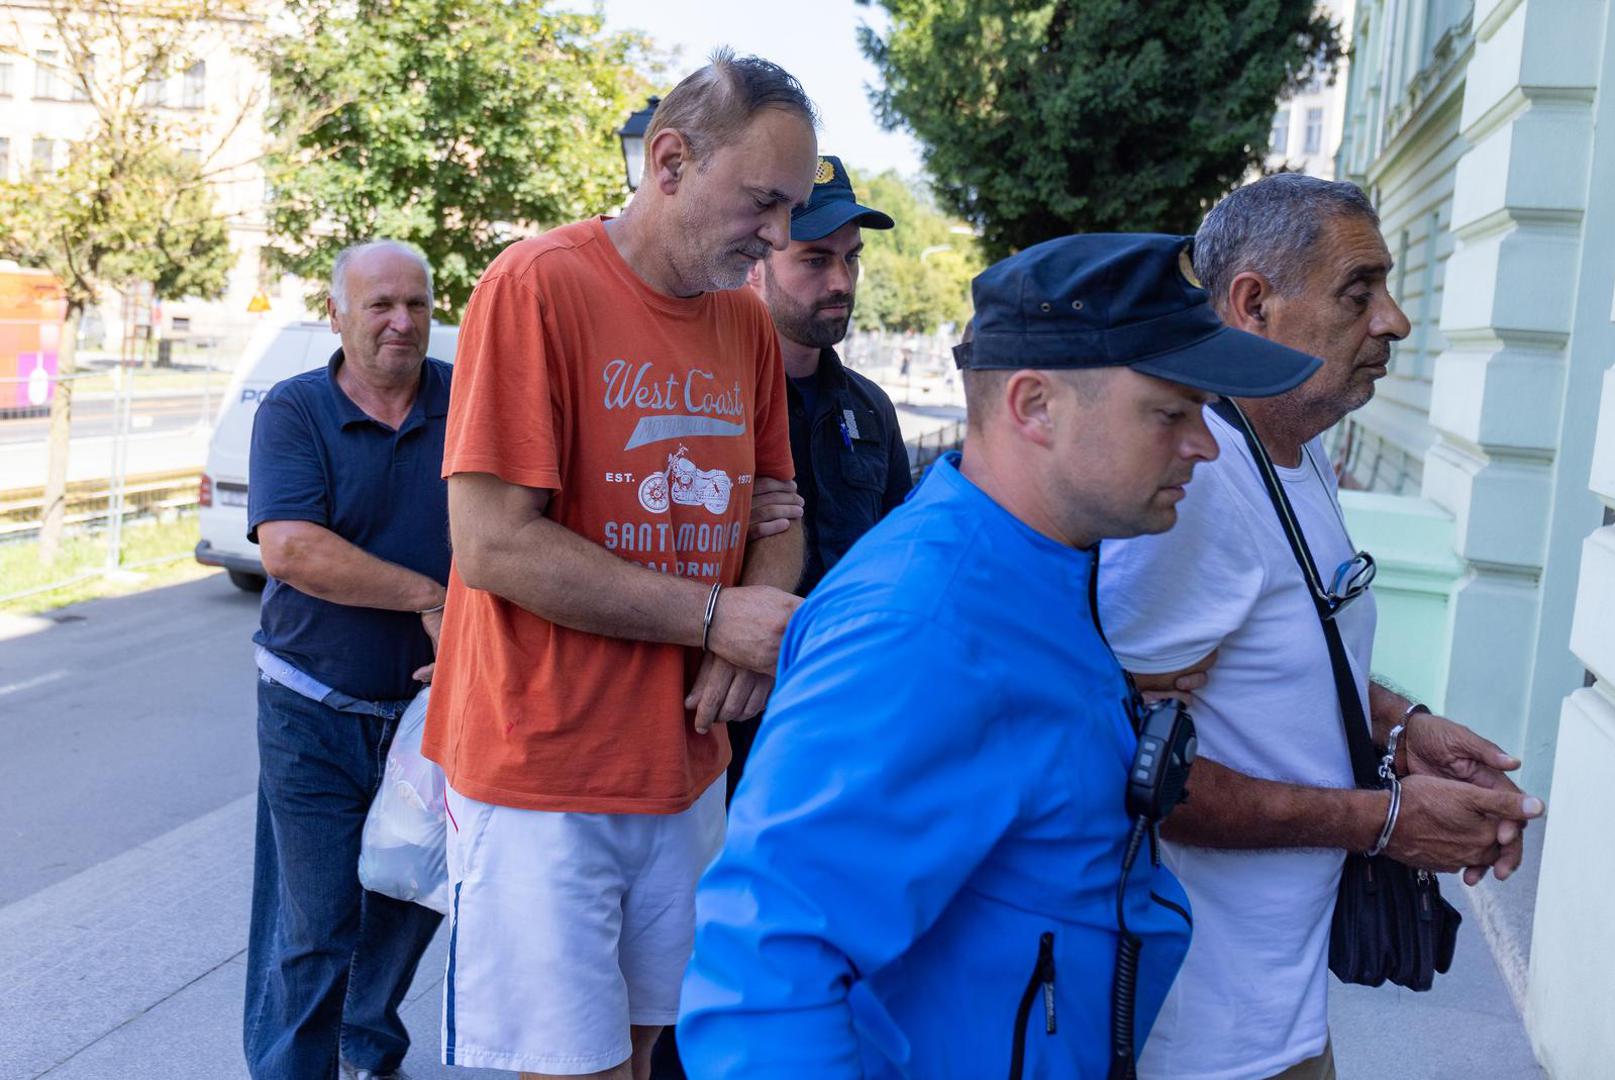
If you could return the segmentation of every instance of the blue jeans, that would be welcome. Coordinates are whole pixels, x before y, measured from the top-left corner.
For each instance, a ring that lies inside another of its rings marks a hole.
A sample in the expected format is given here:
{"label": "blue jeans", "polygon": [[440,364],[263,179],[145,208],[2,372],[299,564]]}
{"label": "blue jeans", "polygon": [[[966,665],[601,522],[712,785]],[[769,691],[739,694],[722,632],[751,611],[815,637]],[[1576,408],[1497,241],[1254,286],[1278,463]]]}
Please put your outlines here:
{"label": "blue jeans", "polygon": [[371,706],[372,714],[334,709],[260,675],[258,686],[259,792],[243,1036],[246,1057],[253,1080],[327,1080],[338,1075],[339,1056],[359,1067],[386,1073],[400,1066],[410,1041],[397,1010],[442,916],[424,907],[372,893],[359,886],[357,868],[363,823],[382,778],[388,749],[407,701]]}

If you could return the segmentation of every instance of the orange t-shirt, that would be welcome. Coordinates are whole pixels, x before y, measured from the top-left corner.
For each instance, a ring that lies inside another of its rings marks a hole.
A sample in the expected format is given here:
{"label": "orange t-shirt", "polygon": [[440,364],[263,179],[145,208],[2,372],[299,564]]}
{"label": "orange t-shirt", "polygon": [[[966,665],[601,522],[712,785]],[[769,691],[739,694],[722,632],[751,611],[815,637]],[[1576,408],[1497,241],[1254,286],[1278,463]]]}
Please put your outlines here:
{"label": "orange t-shirt", "polygon": [[[767,309],[748,289],[677,299],[654,291],[631,270],[596,218],[508,246],[486,271],[469,301],[459,337],[442,473],[490,473],[509,483],[552,491],[548,517],[624,559],[659,571],[732,586],[741,576],[754,475],[793,476],[783,366]],[[473,590],[453,569],[423,747],[459,793],[485,802],[546,811],[672,814],[686,809],[726,768],[730,747],[721,726],[697,735],[683,703],[699,664],[699,649],[611,638],[559,626],[487,591]]]}

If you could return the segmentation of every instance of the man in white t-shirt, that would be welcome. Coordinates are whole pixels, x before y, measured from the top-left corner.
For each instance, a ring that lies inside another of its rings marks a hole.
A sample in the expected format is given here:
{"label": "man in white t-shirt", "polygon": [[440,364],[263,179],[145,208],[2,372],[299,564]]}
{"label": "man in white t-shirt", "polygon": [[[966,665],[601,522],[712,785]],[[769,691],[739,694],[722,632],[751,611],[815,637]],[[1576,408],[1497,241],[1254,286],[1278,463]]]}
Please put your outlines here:
{"label": "man in white t-shirt", "polygon": [[[1373,848],[1389,820],[1387,792],[1355,789],[1335,682],[1316,608],[1243,436],[1212,409],[1205,414],[1222,454],[1198,469],[1170,533],[1103,544],[1100,613],[1115,652],[1146,690],[1194,687],[1201,754],[1189,781],[1190,797],[1165,826],[1165,858],[1189,893],[1196,923],[1191,949],[1142,1055],[1139,1072],[1145,1080],[1328,1080],[1335,1077],[1326,1015],[1329,931],[1344,855]],[[1192,263],[1225,323],[1323,358],[1323,367],[1299,388],[1263,401],[1237,401],[1272,460],[1324,582],[1356,555],[1319,435],[1370,398],[1409,322],[1386,290],[1392,263],[1371,204],[1358,187],[1282,173],[1237,190],[1212,209],[1196,237]],[[1408,865],[1463,874],[1474,885],[1488,870],[1505,879],[1521,862],[1523,823],[1543,810],[1505,777],[1520,762],[1459,724],[1441,718],[1369,678],[1376,614],[1372,593],[1363,592],[1335,617],[1378,745],[1400,724],[1401,805],[1385,851]]]}

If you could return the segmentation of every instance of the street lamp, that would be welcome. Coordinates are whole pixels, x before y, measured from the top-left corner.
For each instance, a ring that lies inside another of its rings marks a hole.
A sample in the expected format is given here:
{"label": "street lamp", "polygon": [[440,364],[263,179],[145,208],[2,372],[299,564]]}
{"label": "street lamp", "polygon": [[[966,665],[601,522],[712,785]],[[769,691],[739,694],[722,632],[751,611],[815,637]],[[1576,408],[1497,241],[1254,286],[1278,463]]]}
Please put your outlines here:
{"label": "street lamp", "polygon": [[621,140],[627,175],[627,185],[630,191],[636,191],[644,169],[645,155],[645,135],[660,100],[659,96],[652,96],[648,99],[646,107],[631,114],[617,134]]}

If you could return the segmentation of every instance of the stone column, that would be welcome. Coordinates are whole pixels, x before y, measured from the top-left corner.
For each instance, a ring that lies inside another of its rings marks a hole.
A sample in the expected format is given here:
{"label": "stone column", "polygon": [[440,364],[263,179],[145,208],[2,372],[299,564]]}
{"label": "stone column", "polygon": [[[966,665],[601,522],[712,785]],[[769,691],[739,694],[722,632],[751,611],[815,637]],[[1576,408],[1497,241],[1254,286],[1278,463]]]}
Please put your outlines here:
{"label": "stone column", "polygon": [[1467,71],[1461,126],[1467,148],[1458,163],[1452,226],[1458,242],[1448,265],[1440,326],[1449,345],[1436,362],[1430,420],[1440,437],[1426,456],[1423,494],[1455,517],[1455,548],[1466,568],[1449,605],[1449,647],[1442,698],[1448,712],[1527,759],[1521,782],[1531,791],[1548,792],[1561,698],[1582,680],[1582,666],[1567,650],[1580,541],[1600,520],[1600,507],[1584,486],[1595,425],[1599,377],[1615,351],[1615,329],[1609,322],[1611,184],[1615,182],[1615,137],[1606,136],[1602,157],[1594,154],[1595,110],[1615,124],[1615,108],[1599,105],[1598,87],[1615,93],[1605,43],[1608,0],[1477,0],[1474,12],[1475,50]]}
{"label": "stone column", "polygon": [[1560,720],[1551,805],[1535,914],[1526,1017],[1538,1056],[1553,1077],[1608,1076],[1615,1058],[1615,1008],[1610,995],[1615,983],[1615,923],[1610,916],[1615,887],[1615,847],[1609,832],[1615,821],[1615,369],[1605,373],[1590,487],[1603,503],[1605,524],[1585,538],[1570,647],[1597,681],[1565,698]]}

